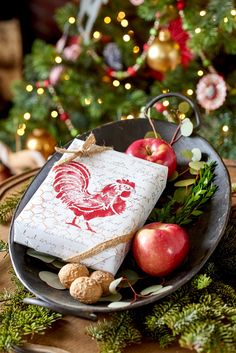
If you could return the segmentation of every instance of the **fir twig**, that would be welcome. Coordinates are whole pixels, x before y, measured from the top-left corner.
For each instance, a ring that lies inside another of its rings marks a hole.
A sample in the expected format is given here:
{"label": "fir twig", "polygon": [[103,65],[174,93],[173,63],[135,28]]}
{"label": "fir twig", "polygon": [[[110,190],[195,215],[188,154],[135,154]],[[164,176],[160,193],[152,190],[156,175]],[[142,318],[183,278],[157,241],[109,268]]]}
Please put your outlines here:
{"label": "fir twig", "polygon": [[[26,342],[27,335],[32,335],[36,333],[43,333],[47,328],[51,327],[52,323],[61,318],[61,314],[50,311],[49,309],[37,306],[29,305],[23,303],[24,298],[32,295],[24,289],[22,285],[18,282],[16,290],[12,292],[7,291],[0,293],[0,350],[7,352],[11,351],[13,346],[18,346]],[[14,277],[14,282],[17,280]]]}
{"label": "fir twig", "polygon": [[0,240],[0,252],[4,252],[8,250],[8,244],[2,240]]}
{"label": "fir twig", "polygon": [[190,223],[193,219],[202,214],[201,210],[203,205],[209,201],[217,190],[217,186],[213,184],[214,172],[216,165],[215,161],[205,165],[200,171],[199,177],[196,181],[191,190],[191,192],[186,195],[184,202],[180,204],[175,200],[174,196],[169,196],[169,201],[165,204],[163,208],[154,208],[149,218],[149,221],[156,221],[170,223],[175,223],[181,225]]}
{"label": "fir twig", "polygon": [[15,192],[9,196],[4,199],[5,200],[0,201],[0,224],[4,225],[9,223],[11,220],[13,213],[17,206],[30,181],[28,181],[19,191]]}
{"label": "fir twig", "polygon": [[125,347],[134,343],[140,343],[141,339],[141,334],[137,328],[135,327],[133,318],[131,312],[127,311],[115,314],[112,316],[112,320],[104,320],[99,322],[96,326],[92,326],[88,327],[87,332],[92,338],[96,339],[99,345],[100,349],[100,353],[121,353]]}

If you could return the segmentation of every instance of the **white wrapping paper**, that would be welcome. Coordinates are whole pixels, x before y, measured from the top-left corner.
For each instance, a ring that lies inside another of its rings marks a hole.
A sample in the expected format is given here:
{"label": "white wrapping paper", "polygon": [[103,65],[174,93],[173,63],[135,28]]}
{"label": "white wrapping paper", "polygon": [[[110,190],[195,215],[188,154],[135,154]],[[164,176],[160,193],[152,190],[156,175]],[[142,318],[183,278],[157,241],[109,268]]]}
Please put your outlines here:
{"label": "white wrapping paper", "polygon": [[[60,258],[65,258],[79,254],[105,241],[115,237],[133,232],[142,227],[163,191],[166,185],[168,168],[164,166],[153,163],[112,150],[107,150],[88,157],[77,158],[72,162],[53,167],[39,188],[17,218],[14,225],[15,242],[25,245],[38,251],[53,255]],[[106,271],[116,274],[116,273],[129,249],[130,242],[110,248],[84,260],[83,263],[89,267]],[[84,141],[75,139],[68,149],[75,150],[82,146]],[[69,157],[65,153],[61,158]]]}

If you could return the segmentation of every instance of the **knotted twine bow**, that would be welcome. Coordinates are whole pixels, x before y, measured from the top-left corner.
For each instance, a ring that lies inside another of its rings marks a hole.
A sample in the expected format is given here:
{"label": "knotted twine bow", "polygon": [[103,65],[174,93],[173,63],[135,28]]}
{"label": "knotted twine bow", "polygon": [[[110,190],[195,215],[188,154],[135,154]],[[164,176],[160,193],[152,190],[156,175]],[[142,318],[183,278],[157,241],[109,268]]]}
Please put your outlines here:
{"label": "knotted twine bow", "polygon": [[90,133],[90,134],[86,139],[81,147],[76,150],[68,150],[64,148],[56,147],[55,148],[56,152],[63,154],[66,153],[72,154],[72,155],[64,159],[58,160],[57,165],[70,162],[71,161],[78,157],[80,158],[81,157],[90,156],[96,153],[100,153],[106,150],[109,150],[113,148],[111,147],[95,145],[96,141],[95,137],[93,133]]}
{"label": "knotted twine bow", "polygon": [[[114,149],[111,147],[95,145],[96,141],[94,134],[90,132],[90,134],[85,141],[81,147],[77,150],[68,150],[64,148],[55,147],[56,152],[64,154],[64,153],[68,153],[72,154],[72,155],[64,159],[59,160],[56,164],[58,165],[69,162],[73,160],[78,157],[88,157],[96,153],[100,153],[104,151]],[[113,238],[105,241],[79,254],[71,256],[62,260],[69,262],[79,262],[87,258],[94,256],[103,251],[109,248],[114,247],[122,243],[125,243],[131,240],[134,234],[134,231],[130,231],[132,232],[122,235],[113,237]]]}

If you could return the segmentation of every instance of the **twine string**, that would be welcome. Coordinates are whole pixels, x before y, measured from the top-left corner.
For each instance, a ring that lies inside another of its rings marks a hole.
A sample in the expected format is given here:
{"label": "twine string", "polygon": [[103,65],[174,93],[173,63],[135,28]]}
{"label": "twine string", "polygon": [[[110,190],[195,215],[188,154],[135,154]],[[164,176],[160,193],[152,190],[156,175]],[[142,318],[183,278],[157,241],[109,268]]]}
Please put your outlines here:
{"label": "twine string", "polygon": [[70,162],[71,161],[78,157],[80,158],[83,157],[88,157],[94,154],[103,152],[104,151],[113,149],[112,147],[106,146],[102,146],[96,145],[96,141],[95,137],[93,133],[90,133],[90,134],[84,142],[83,145],[76,150],[68,150],[64,148],[56,147],[55,146],[55,151],[62,154],[67,153],[72,155],[68,157],[60,160],[56,163],[58,165]]}

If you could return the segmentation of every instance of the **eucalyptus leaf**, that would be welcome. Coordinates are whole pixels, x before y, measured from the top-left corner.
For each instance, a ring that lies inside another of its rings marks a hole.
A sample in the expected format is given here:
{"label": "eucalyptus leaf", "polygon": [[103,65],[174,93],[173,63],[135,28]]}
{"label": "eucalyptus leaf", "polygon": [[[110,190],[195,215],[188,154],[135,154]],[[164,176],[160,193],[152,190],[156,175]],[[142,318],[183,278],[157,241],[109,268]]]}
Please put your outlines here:
{"label": "eucalyptus leaf", "polygon": [[56,268],[60,269],[61,268],[65,265],[65,262],[58,260],[54,260],[52,263],[52,265]]}
{"label": "eucalyptus leaf", "polygon": [[102,302],[117,302],[121,300],[122,299],[122,295],[119,293],[115,293],[117,294],[114,294],[107,296],[102,297],[97,301]]}
{"label": "eucalyptus leaf", "polygon": [[193,156],[193,154],[191,150],[186,149],[181,151],[181,155],[186,159],[191,161]]}
{"label": "eucalyptus leaf", "polygon": [[123,277],[119,277],[121,278],[118,278],[114,280],[110,283],[109,288],[110,293],[115,294],[117,293],[117,288],[119,284],[120,284],[123,279]]}
{"label": "eucalyptus leaf", "polygon": [[26,252],[27,254],[28,255],[32,257],[37,258],[46,263],[52,263],[56,258],[53,256],[40,252],[37,251],[31,248],[28,248]]}
{"label": "eucalyptus leaf", "polygon": [[181,180],[175,183],[174,186],[179,187],[188,187],[186,186],[192,185],[194,184],[196,180],[194,179],[183,179],[185,180]]}
{"label": "eucalyptus leaf", "polygon": [[158,289],[158,293],[156,290],[155,294],[158,294],[163,293],[170,290],[170,288],[171,290],[173,286],[169,285],[170,286],[166,286],[162,287],[159,291]]}
{"label": "eucalyptus leaf", "polygon": [[171,177],[168,179],[168,182],[174,181],[176,178],[177,180],[177,178],[179,175],[178,171],[175,170]]}
{"label": "eucalyptus leaf", "polygon": [[199,173],[196,169],[190,168],[189,171],[191,175],[198,175]]}
{"label": "eucalyptus leaf", "polygon": [[125,287],[129,287],[129,284],[130,283],[132,285],[136,283],[139,279],[140,278],[138,274],[138,273],[133,270],[129,269],[126,269],[121,272],[121,276],[127,278],[129,282],[129,283],[127,283],[123,283],[122,285],[123,289]]}
{"label": "eucalyptus leaf", "polygon": [[195,162],[200,161],[202,157],[202,154],[200,149],[198,148],[194,148],[191,150],[192,154],[192,161]]}
{"label": "eucalyptus leaf", "polygon": [[182,136],[183,136],[187,137],[191,135],[193,131],[193,125],[189,118],[185,118],[182,122],[180,128],[180,129]]}
{"label": "eucalyptus leaf", "polygon": [[131,303],[132,302],[113,302],[107,305],[109,306],[107,307],[112,308],[121,308],[129,306]]}
{"label": "eucalyptus leaf", "polygon": [[174,200],[178,202],[179,203],[183,203],[188,195],[189,195],[190,191],[190,188],[179,188],[177,189],[176,189],[173,196]]}
{"label": "eucalyptus leaf", "polygon": [[54,273],[49,271],[40,271],[39,273],[39,277],[42,281],[46,282],[49,286],[55,288],[55,289],[59,289],[64,290],[65,288],[60,282],[57,274]]}
{"label": "eucalyptus leaf", "polygon": [[189,167],[197,171],[198,171],[204,167],[206,163],[207,162],[201,161],[192,161],[190,162],[189,163]]}
{"label": "eucalyptus leaf", "polygon": [[162,288],[163,288],[163,286],[158,284],[159,285],[153,285],[148,287],[144,289],[139,293],[142,295],[148,295],[158,291]]}

